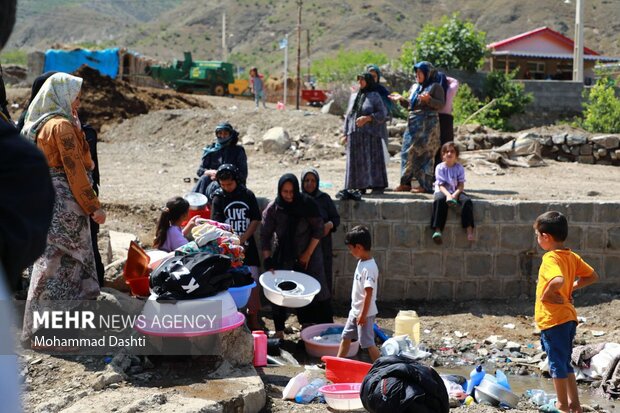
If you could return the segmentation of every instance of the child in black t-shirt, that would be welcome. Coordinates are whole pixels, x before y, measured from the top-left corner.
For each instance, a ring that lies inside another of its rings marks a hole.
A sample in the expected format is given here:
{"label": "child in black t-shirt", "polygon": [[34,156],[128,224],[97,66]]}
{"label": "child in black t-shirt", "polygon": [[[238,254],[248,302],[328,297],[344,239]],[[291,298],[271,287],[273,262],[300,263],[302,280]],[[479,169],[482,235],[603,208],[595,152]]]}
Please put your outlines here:
{"label": "child in black t-shirt", "polygon": [[258,284],[258,268],[260,264],[258,250],[253,236],[261,221],[261,214],[254,193],[243,185],[237,168],[231,164],[223,164],[217,169],[216,178],[220,187],[213,195],[211,215],[211,219],[230,225],[235,232],[240,238],[240,243],[245,249],[244,265],[248,266],[257,285],[252,291],[248,304],[248,327],[252,330],[259,330],[258,313],[260,306],[260,298]]}

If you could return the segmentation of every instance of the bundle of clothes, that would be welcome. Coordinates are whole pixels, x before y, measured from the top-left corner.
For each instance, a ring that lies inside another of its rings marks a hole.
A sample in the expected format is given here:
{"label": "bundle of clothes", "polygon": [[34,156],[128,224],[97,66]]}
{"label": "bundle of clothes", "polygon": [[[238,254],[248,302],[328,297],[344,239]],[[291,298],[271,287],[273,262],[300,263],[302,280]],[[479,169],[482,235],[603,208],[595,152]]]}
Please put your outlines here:
{"label": "bundle of clothes", "polygon": [[250,285],[253,281],[249,267],[243,265],[244,255],[244,249],[240,244],[239,238],[229,225],[210,220],[201,220],[199,225],[193,228],[192,233],[194,240],[176,250],[173,256],[167,258],[150,274],[150,287],[158,296],[158,300],[183,300],[209,297],[233,287],[240,287]]}

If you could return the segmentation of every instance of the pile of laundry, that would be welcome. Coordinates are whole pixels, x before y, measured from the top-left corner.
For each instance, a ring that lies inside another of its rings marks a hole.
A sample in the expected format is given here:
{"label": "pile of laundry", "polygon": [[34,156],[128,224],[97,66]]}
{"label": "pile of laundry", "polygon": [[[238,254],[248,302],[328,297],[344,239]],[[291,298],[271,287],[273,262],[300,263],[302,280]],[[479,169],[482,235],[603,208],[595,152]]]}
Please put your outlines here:
{"label": "pile of laundry", "polygon": [[240,244],[239,236],[235,235],[230,225],[206,219],[198,219],[198,225],[191,229],[193,240],[176,250],[176,254],[193,254],[203,252],[228,256],[231,260],[231,267],[236,268],[241,267],[245,258],[244,249]]}

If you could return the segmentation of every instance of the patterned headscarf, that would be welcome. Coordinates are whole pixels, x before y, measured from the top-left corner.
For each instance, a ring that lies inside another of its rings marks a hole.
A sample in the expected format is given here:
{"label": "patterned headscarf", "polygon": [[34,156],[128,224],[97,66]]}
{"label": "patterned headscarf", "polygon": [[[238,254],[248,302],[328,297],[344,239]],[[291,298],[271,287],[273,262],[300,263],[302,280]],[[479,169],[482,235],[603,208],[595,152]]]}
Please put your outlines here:
{"label": "patterned headscarf", "polygon": [[73,123],[73,116],[71,106],[79,94],[83,82],[82,78],[59,72],[53,75],[47,79],[31,103],[28,108],[28,114],[25,120],[22,134],[34,141],[39,130],[47,121],[56,116],[61,116]]}

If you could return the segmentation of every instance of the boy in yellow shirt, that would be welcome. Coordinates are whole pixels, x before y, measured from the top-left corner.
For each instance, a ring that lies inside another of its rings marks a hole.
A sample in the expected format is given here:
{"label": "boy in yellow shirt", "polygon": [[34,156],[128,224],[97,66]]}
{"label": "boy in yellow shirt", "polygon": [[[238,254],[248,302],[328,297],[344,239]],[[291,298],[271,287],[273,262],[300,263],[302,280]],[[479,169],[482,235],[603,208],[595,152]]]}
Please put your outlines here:
{"label": "boy in yellow shirt", "polygon": [[573,340],[575,335],[577,323],[577,314],[573,305],[572,294],[574,290],[590,285],[597,281],[598,276],[594,270],[576,254],[563,245],[568,233],[568,225],[566,217],[558,211],[549,211],[539,216],[533,225],[538,244],[547,252],[543,255],[539,273],[536,291],[535,318],[538,327],[541,331],[541,343],[547,354],[550,372],[557,395],[556,408],[562,412],[582,413],[574,371],[570,364]]}

